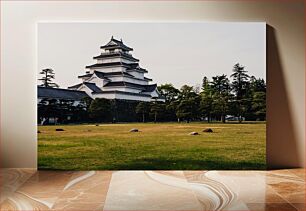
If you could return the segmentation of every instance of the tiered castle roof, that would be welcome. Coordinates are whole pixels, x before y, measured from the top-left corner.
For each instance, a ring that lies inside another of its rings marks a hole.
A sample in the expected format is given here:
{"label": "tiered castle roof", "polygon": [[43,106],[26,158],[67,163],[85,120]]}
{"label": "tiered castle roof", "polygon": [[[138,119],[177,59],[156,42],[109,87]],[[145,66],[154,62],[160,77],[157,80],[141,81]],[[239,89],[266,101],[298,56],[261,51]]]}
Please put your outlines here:
{"label": "tiered castle roof", "polygon": [[133,48],[131,48],[127,46],[124,44],[123,43],[122,38],[120,41],[116,39],[112,36],[111,39],[111,41],[105,45],[100,47],[102,49],[109,49],[107,50],[114,49],[121,49],[125,51],[133,51]]}
{"label": "tiered castle roof", "polygon": [[133,57],[129,51],[133,51],[133,49],[124,44],[122,40],[118,40],[113,38],[105,45],[101,46],[102,51],[100,55],[93,57],[96,61],[96,63],[85,67],[90,70],[83,75],[77,77],[82,79],[82,83],[70,87],[68,89],[84,91],[93,98],[103,98],[137,100],[143,101],[160,100],[164,101],[157,91],[157,84],[148,84],[153,79],[148,78],[143,75],[149,71],[139,66],[139,60]]}

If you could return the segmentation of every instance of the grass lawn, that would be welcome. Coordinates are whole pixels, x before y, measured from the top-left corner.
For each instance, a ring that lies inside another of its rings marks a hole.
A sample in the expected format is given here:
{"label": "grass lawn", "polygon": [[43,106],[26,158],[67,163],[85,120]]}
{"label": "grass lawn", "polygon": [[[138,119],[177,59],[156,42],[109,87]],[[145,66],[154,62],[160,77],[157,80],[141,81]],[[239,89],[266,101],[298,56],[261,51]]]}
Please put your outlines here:
{"label": "grass lawn", "polygon": [[[152,123],[131,123],[129,124],[100,124],[99,126],[91,125],[74,125],[38,126],[38,165],[39,169],[84,170],[154,170],[158,169],[179,170],[194,170],[199,169],[203,170],[216,169],[266,169],[266,157],[265,153],[266,145],[266,123],[222,124],[190,123],[160,123],[156,124]],[[208,127],[212,128],[215,133],[205,133],[201,131]],[[137,128],[142,132],[134,133],[128,132],[132,128]],[[195,136],[187,135],[193,131],[197,131],[201,135]],[[65,131],[55,131],[56,128],[61,128]]]}

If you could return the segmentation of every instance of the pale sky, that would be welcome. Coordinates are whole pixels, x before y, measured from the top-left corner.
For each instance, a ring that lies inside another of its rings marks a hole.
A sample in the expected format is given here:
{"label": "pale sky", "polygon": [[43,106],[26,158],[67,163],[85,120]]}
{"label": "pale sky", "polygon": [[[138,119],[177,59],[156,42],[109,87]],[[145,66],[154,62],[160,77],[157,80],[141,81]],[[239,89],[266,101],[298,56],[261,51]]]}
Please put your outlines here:
{"label": "pale sky", "polygon": [[112,35],[117,39],[122,39],[125,44],[135,50],[130,53],[140,60],[140,66],[148,70],[146,77],[152,78],[154,83],[160,84],[171,83],[178,88],[185,84],[194,86],[201,83],[203,76],[210,78],[213,76],[222,74],[231,75],[233,65],[238,62],[244,66],[250,75],[266,79],[266,24],[262,22],[246,22],[242,23],[238,22],[206,22],[160,23],[122,23],[38,23],[38,68],[37,72],[44,68],[52,68],[55,72],[55,82],[59,84],[62,89],[81,82],[81,80],[76,77],[84,74],[86,70],[84,66],[96,63],[92,57],[101,54],[100,46],[106,44],[110,39]]}

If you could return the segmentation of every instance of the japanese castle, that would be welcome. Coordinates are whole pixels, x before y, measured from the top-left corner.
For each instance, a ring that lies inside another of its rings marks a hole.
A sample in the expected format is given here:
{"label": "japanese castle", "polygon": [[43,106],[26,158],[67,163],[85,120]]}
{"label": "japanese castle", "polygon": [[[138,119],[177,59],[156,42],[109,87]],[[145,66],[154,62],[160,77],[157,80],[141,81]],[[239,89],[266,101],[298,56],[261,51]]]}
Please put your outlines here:
{"label": "japanese castle", "polygon": [[105,45],[100,47],[102,51],[100,55],[93,57],[96,63],[85,67],[89,70],[84,75],[78,76],[83,82],[67,88],[70,90],[83,91],[89,96],[94,99],[96,98],[119,99],[141,101],[164,101],[164,99],[157,90],[157,84],[151,84],[152,79],[143,76],[149,71],[139,66],[139,60],[133,57],[130,52],[134,50],[133,49],[125,45],[122,40],[118,40],[112,37],[110,41]]}

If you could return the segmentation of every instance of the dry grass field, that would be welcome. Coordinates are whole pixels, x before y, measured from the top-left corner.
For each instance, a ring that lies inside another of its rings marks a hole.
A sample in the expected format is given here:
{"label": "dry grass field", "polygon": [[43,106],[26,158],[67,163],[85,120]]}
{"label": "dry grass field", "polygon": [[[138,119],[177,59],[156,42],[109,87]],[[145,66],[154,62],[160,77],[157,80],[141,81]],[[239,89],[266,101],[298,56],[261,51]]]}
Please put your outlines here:
{"label": "dry grass field", "polygon": [[[265,169],[266,129],[266,123],[220,124],[192,123],[131,123],[127,124],[100,124],[99,126],[91,125],[72,125],[38,126],[38,163],[39,169],[84,170],[92,169],[97,170],[140,170],[145,169],[149,170],[164,169],[172,170],[221,169]],[[214,133],[205,133],[201,131],[206,128],[212,128]],[[133,128],[137,128],[141,131],[134,133],[128,131]],[[197,131],[200,135],[194,136],[188,134],[193,131]],[[56,128],[61,128],[65,131],[55,131]]]}

